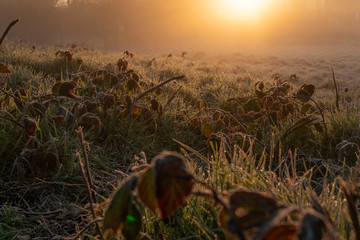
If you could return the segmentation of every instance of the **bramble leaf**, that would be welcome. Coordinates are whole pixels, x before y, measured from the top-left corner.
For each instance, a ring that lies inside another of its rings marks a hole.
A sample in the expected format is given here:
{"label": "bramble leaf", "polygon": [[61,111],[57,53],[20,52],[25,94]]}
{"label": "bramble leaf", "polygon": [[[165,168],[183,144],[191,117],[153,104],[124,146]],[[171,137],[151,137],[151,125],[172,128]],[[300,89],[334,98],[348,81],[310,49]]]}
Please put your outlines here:
{"label": "bramble leaf", "polygon": [[35,120],[34,120],[28,116],[25,116],[23,120],[24,128],[25,132],[30,136],[34,136],[34,135],[36,128],[36,124]]}
{"label": "bramble leaf", "polygon": [[311,84],[306,84],[302,85],[298,91],[297,90],[296,96],[300,101],[305,102],[309,101],[314,93],[315,89],[315,86]]}
{"label": "bramble leaf", "polygon": [[131,91],[132,91],[138,88],[139,87],[137,82],[133,79],[131,79],[127,81],[126,85],[128,90]]}
{"label": "bramble leaf", "polygon": [[126,180],[117,191],[111,201],[105,213],[104,222],[104,230],[111,229],[115,235],[122,231],[127,221],[127,217],[133,204],[132,202],[133,198],[133,191],[135,187],[138,180],[138,176],[133,176]]}
{"label": "bramble leaf", "polygon": [[142,225],[141,217],[142,219],[142,217],[136,205],[137,204],[132,203],[129,210],[128,214],[126,217],[126,221],[123,228],[122,233],[124,236],[126,240],[136,240],[140,232]]}
{"label": "bramble leaf", "polygon": [[324,225],[321,219],[320,219],[316,216],[310,213],[306,213],[303,217],[300,223],[298,235],[299,239],[307,240],[314,239],[322,239],[323,233]]}
{"label": "bramble leaf", "polygon": [[156,99],[152,99],[150,103],[151,105],[151,109],[154,111],[158,111],[160,105],[158,101]]}
{"label": "bramble leaf", "polygon": [[278,209],[279,207],[279,203],[274,199],[263,194],[256,192],[249,191],[243,190],[238,190],[234,192],[233,192],[230,197],[230,203],[231,209],[235,210],[238,208],[244,208],[251,211],[256,210],[254,211],[267,212],[272,212]]}
{"label": "bramble leaf", "polygon": [[218,111],[215,111],[213,114],[212,118],[214,122],[218,122],[216,121],[220,120],[222,114]]}
{"label": "bramble leaf", "polygon": [[211,123],[209,122],[207,122],[203,124],[201,130],[202,134],[207,138],[209,138],[212,132],[213,132],[213,128]]}
{"label": "bramble leaf", "polygon": [[149,168],[142,174],[139,180],[138,187],[138,194],[140,199],[145,205],[147,207],[154,213],[156,213],[156,209],[158,208],[157,204],[157,200],[155,194],[155,187],[154,172],[153,168]]}
{"label": "bramble leaf", "polygon": [[[73,97],[73,94],[75,87],[74,81],[65,81],[67,82],[63,82],[59,87],[58,92],[59,96]],[[55,87],[55,86],[56,85],[52,86]]]}
{"label": "bramble leaf", "polygon": [[306,104],[302,106],[301,110],[301,114],[304,114],[308,112],[312,106],[310,105],[312,104]]}
{"label": "bramble leaf", "polygon": [[243,190],[236,190],[231,194],[229,198],[230,208],[230,213],[228,223],[228,228],[229,232],[235,234],[240,237],[240,238],[244,236],[244,232],[255,227],[259,227],[268,221],[271,217],[272,213],[276,212],[281,206],[276,200],[261,193]]}
{"label": "bramble leaf", "polygon": [[0,64],[0,73],[11,73],[11,72],[7,66],[1,63]]}
{"label": "bramble leaf", "polygon": [[185,160],[183,156],[177,153],[173,152],[164,151],[157,156],[156,156],[153,162],[155,178],[155,192],[159,208],[163,219],[173,214],[179,207],[184,205],[188,196],[192,190],[193,184],[193,177],[189,172],[185,164]]}
{"label": "bramble leaf", "polygon": [[229,215],[225,209],[223,207],[218,213],[218,225],[222,228],[227,240],[231,240],[236,239],[236,236],[230,233],[228,230]]}

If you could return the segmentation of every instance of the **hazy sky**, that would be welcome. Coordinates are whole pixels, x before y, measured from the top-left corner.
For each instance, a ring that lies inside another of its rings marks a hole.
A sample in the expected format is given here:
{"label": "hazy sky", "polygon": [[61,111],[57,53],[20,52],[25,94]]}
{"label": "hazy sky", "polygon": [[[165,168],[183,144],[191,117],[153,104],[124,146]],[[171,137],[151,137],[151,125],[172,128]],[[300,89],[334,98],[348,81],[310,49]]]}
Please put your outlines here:
{"label": "hazy sky", "polygon": [[220,0],[74,0],[64,1],[59,8],[60,1],[54,0],[0,0],[0,26],[3,30],[11,20],[20,17],[21,20],[8,37],[24,39],[31,43],[52,44],[65,44],[71,42],[82,43],[105,49],[120,49],[129,48],[147,50],[197,48],[201,49],[213,48],[222,49],[240,45],[297,43],[316,43],[358,40],[360,30],[359,18],[360,8],[360,1],[356,0]]}

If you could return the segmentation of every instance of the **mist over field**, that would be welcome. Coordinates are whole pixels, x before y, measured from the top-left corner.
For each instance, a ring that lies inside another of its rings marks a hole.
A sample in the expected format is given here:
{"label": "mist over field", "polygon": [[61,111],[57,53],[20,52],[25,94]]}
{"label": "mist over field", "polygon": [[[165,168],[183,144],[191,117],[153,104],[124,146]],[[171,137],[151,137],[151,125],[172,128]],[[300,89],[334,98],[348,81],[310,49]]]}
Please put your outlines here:
{"label": "mist over field", "polygon": [[293,45],[301,45],[346,44],[359,42],[360,36],[360,2],[356,0],[319,0],[315,1],[303,0],[264,0],[257,16],[247,16],[246,11],[233,13],[220,4],[227,1],[213,0],[100,0],[0,0],[0,29],[4,29],[13,18],[21,18],[21,23],[11,33],[8,38],[25,40],[31,44],[55,44],[78,43],[105,50],[120,50],[129,49],[144,52],[163,52],[180,50],[223,51],[233,51],[247,47]]}

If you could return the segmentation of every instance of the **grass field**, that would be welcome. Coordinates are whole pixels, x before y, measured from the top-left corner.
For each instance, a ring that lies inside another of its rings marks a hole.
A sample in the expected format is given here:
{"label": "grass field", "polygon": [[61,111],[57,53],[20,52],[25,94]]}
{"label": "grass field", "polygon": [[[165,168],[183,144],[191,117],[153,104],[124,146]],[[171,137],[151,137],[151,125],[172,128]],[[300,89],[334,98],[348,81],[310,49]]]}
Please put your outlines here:
{"label": "grass field", "polygon": [[[307,49],[312,55],[299,49],[285,53],[240,51],[223,55],[200,52],[189,53],[175,52],[170,55],[128,55],[121,53],[104,53],[79,46],[47,47],[32,47],[24,44],[8,42],[0,48],[1,79],[0,142],[0,239],[71,239],[86,227],[82,235],[85,239],[100,239],[96,224],[87,225],[93,221],[92,208],[101,226],[105,211],[114,193],[128,176],[141,173],[156,155],[165,150],[181,153],[188,163],[187,169],[198,180],[194,184],[194,191],[205,191],[205,184],[226,199],[233,189],[263,193],[285,206],[294,206],[299,212],[314,208],[318,215],[306,220],[303,214],[285,216],[279,226],[293,226],[297,229],[281,228],[285,240],[306,231],[316,237],[319,232],[330,239],[357,239],[359,232],[358,214],[359,178],[360,162],[358,157],[360,140],[359,107],[359,88],[360,65],[357,52],[350,49],[342,51],[343,55],[318,53]],[[220,239],[241,237],[218,218],[221,206],[214,195],[207,198],[195,194],[187,196],[188,204],[162,220],[140,204],[142,239]],[[90,170],[90,183],[84,183],[79,158]],[[253,240],[255,229],[249,226],[244,235]],[[86,186],[90,184],[93,198],[96,203],[90,204]],[[261,224],[252,219],[246,219],[255,222],[253,227],[261,229]],[[161,88],[158,84],[174,77]],[[338,89],[336,96],[333,76]],[[329,231],[328,222],[336,233]],[[299,239],[318,239],[304,236]],[[65,51],[72,51],[70,59]],[[286,239],[289,232],[295,235]],[[244,226],[237,222],[239,230]],[[82,140],[79,126],[84,135]]]}

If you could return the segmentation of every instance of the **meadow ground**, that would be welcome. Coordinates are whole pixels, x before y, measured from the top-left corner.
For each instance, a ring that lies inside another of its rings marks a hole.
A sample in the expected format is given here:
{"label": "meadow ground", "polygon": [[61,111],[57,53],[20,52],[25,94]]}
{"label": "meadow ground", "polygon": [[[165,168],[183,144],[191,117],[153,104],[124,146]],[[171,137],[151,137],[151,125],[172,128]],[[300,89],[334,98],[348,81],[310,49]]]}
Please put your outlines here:
{"label": "meadow ground", "polygon": [[[79,161],[79,155],[84,160],[88,157],[95,199],[96,216],[102,218],[113,193],[129,175],[139,171],[163,150],[175,151],[184,155],[194,176],[222,193],[235,188],[264,192],[283,204],[304,209],[314,207],[314,197],[329,211],[329,216],[341,238],[355,240],[356,226],[348,212],[348,205],[339,185],[339,177],[344,178],[355,195],[359,194],[358,155],[360,141],[359,102],[360,51],[356,43],[348,45],[274,47],[240,50],[224,54],[197,52],[146,55],[115,53],[106,54],[80,46],[42,47],[9,42],[0,48],[0,63],[12,73],[0,73],[1,86],[0,135],[0,239],[63,239],[73,237],[93,219]],[[218,223],[219,206],[208,200],[193,195],[186,206],[177,211],[175,217],[161,220],[147,209],[142,209],[142,231],[154,239],[225,239],[224,232]],[[96,227],[91,226],[82,234],[92,240],[98,233]],[[161,87],[145,92],[170,78],[185,75]],[[79,136],[78,130],[81,125],[84,132],[84,142]],[[72,52],[71,60],[64,52],[54,55],[59,50]],[[334,71],[338,90],[336,94],[331,67]],[[129,65],[117,61],[123,57]],[[286,223],[298,221],[288,218]],[[64,83],[70,83],[71,87],[67,89]]]}

